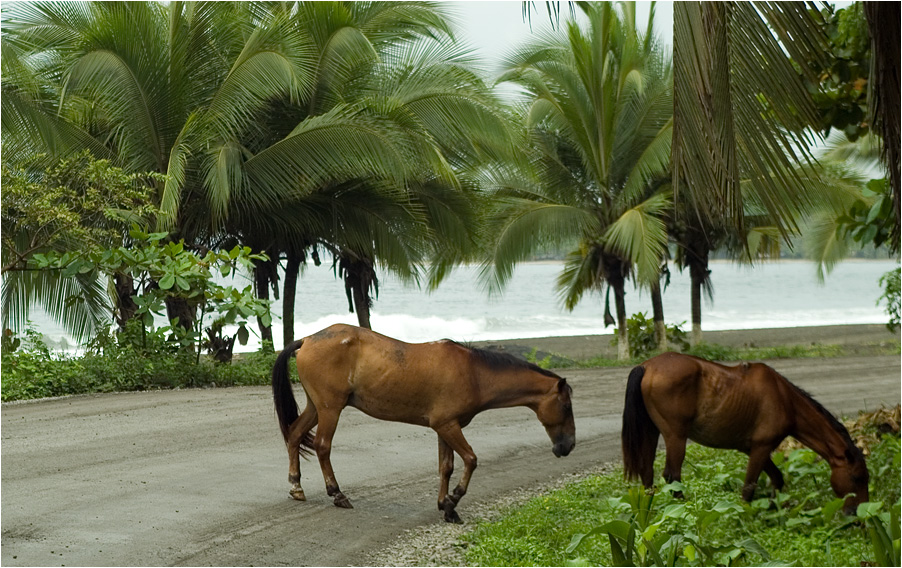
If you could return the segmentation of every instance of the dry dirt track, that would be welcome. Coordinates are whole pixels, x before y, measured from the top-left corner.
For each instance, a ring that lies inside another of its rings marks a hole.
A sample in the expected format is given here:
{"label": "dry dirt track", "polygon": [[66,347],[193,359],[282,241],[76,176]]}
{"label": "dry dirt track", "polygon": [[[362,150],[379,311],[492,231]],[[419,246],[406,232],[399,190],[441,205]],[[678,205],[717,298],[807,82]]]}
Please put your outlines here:
{"label": "dry dirt track", "polygon": [[[288,497],[287,460],[265,387],[88,396],[2,406],[2,566],[64,565],[295,565],[338,566],[365,563],[368,554],[410,527],[440,520],[435,504],[437,488],[437,453],[434,433],[427,429],[375,421],[350,408],[343,415],[333,444],[333,462],[339,482],[356,509],[336,509],[326,495],[316,461],[302,464],[307,503],[294,502]],[[543,430],[531,412],[525,409],[491,410],[480,416],[464,431],[480,460],[470,490],[458,509],[465,521],[470,503],[619,458],[620,414],[627,368],[564,371],[574,386],[574,404],[577,417],[577,447],[569,458],[555,459]],[[845,413],[900,402],[900,357],[894,356],[776,361],[774,366],[834,412]]]}

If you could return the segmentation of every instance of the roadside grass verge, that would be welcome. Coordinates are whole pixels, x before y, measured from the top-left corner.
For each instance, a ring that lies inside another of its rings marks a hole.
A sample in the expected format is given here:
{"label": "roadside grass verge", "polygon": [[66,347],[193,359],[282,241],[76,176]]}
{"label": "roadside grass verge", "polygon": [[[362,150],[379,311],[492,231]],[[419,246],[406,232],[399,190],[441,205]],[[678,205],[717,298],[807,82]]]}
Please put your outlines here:
{"label": "roadside grass verge", "polygon": [[195,354],[180,352],[152,352],[123,348],[100,353],[90,353],[79,356],[54,354],[47,350],[18,351],[2,354],[2,389],[0,393],[3,402],[82,394],[124,391],[135,391],[214,386],[264,385],[269,383],[276,353],[260,352],[239,355],[231,364],[217,364],[203,356],[198,362]]}
{"label": "roadside grass verge", "polygon": [[[871,475],[871,497],[873,505],[860,511],[861,517],[847,517],[838,510],[842,504],[829,487],[830,467],[807,448],[775,453],[788,485],[772,499],[769,483],[760,486],[755,499],[748,505],[739,496],[748,457],[738,452],[712,449],[691,443],[687,450],[682,486],[659,488],[652,498],[642,488],[624,483],[620,467],[539,497],[513,509],[496,521],[482,523],[462,537],[467,565],[502,566],[625,565],[623,555],[629,538],[634,539],[630,560],[638,565],[757,565],[835,566],[874,565],[887,561],[876,548],[870,532],[873,525],[882,523],[884,530],[898,538],[900,446],[898,433],[884,435],[869,449],[868,465]],[[655,464],[658,477],[663,467],[663,451]],[[890,543],[889,562],[898,562],[898,540],[893,558]],[[685,499],[674,498],[673,489],[683,489]]]}
{"label": "roadside grass verge", "polygon": [[[821,344],[763,347],[733,347],[716,344],[703,343],[683,351],[683,353],[721,362],[763,360],[794,358],[832,358],[848,356],[861,356],[896,355],[902,353],[902,346],[899,341],[875,344],[847,346],[834,344]],[[570,360],[565,356],[554,353],[549,354],[542,358],[536,357],[537,349],[525,355],[526,359],[544,368],[583,368],[636,366],[655,354],[650,354],[625,360],[612,359],[601,356],[577,361]]]}

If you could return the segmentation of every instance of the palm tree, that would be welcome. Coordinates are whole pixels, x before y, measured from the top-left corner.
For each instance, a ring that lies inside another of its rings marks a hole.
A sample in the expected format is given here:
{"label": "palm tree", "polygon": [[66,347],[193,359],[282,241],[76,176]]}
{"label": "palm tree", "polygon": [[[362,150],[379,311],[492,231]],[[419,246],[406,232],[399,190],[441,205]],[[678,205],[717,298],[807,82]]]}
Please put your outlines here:
{"label": "palm tree", "polygon": [[657,281],[667,242],[663,217],[670,204],[669,192],[659,190],[669,171],[672,99],[670,62],[653,37],[653,10],[644,35],[636,30],[635,6],[624,3],[619,12],[606,3],[579,4],[589,22],[585,31],[570,21],[564,37],[556,33],[527,45],[507,58],[508,71],[498,80],[518,83],[528,95],[522,111],[528,131],[532,161],[528,173],[499,175],[498,206],[493,216],[495,240],[488,255],[491,266],[486,268],[497,288],[504,284],[516,263],[522,261],[546,239],[579,241],[579,248],[570,253],[557,283],[564,305],[571,310],[586,292],[607,285],[614,293],[619,334],[619,357],[629,357],[624,286],[630,275],[649,285]]}
{"label": "palm tree", "polygon": [[[726,239],[743,244],[749,223],[747,212],[750,201],[785,240],[797,230],[798,213],[813,206],[818,200],[816,172],[806,167],[812,160],[808,124],[816,124],[815,108],[791,61],[818,61],[826,47],[815,13],[802,3],[759,2],[754,4],[734,2],[714,3],[683,2],[674,4],[674,102],[673,173],[674,197],[683,228],[680,262],[689,267],[692,284],[693,340],[701,339],[701,288],[711,291],[707,261],[709,253]],[[739,255],[752,256],[747,250]]]}
{"label": "palm tree", "polygon": [[[473,244],[470,164],[483,159],[499,159],[512,153],[513,146],[505,114],[475,71],[472,59],[452,41],[448,24],[434,7],[421,3],[299,3],[295,23],[307,27],[317,53],[316,88],[298,103],[285,102],[264,124],[282,124],[283,132],[271,128],[264,143],[253,149],[244,167],[252,196],[286,210],[318,210],[317,219],[298,223],[312,230],[282,232],[298,251],[313,245],[332,254],[337,274],[344,280],[351,310],[357,313],[359,325],[368,327],[372,295],[377,291],[379,266],[409,281],[419,282],[427,260],[431,261],[430,284],[435,284],[451,263],[462,258]],[[285,320],[286,336],[294,331]],[[294,293],[286,288],[284,298]]]}
{"label": "palm tree", "polygon": [[[4,8],[4,57],[9,46],[35,80],[21,81],[25,73],[16,74],[12,85],[4,75],[3,139],[22,151],[60,156],[86,148],[132,172],[153,172],[167,176],[156,185],[156,197],[161,208],[159,225],[191,244],[215,244],[227,213],[227,205],[244,155],[237,135],[248,130],[257,110],[273,98],[296,98],[312,88],[310,41],[289,25],[287,15],[278,9],[258,12],[252,4],[183,3],[60,3],[23,3]],[[170,316],[179,316],[185,326],[195,317],[189,306],[172,303]]]}

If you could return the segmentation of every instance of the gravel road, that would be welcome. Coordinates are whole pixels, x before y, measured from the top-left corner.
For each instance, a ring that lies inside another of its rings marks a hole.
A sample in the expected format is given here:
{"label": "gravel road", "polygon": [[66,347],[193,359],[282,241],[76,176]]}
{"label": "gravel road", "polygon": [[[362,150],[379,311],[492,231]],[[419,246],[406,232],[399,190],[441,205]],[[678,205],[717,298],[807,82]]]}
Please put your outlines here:
{"label": "gravel road", "polygon": [[[349,510],[332,507],[315,460],[301,465],[308,502],[295,502],[288,497],[287,457],[273,413],[269,389],[261,387],[84,396],[2,406],[2,562],[3,566],[288,565],[337,566],[362,564],[408,529],[441,521],[435,504],[438,485],[436,440],[432,430],[374,420],[351,408],[344,412],[333,443],[333,462],[339,483],[356,508]],[[530,411],[521,408],[489,411],[477,417],[464,432],[479,457],[479,467],[458,510],[466,522],[470,507],[618,459],[623,388],[628,368],[562,371],[573,385],[578,444],[570,457],[556,459],[543,429]],[[848,413],[900,402],[900,356],[879,356],[776,361],[773,365],[835,413]]]}

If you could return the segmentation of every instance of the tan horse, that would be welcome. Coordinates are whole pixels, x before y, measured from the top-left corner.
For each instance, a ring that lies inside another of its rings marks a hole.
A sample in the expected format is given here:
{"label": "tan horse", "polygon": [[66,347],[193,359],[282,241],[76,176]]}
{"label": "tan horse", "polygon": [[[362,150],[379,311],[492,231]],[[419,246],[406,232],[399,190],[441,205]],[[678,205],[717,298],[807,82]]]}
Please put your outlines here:
{"label": "tan horse", "polygon": [[[526,406],[533,410],[553,443],[553,453],[559,457],[569,455],[575,444],[575,429],[571,403],[571,388],[564,379],[549,371],[507,355],[467,347],[449,340],[420,344],[408,344],[365,329],[344,325],[334,325],[315,334],[288,345],[278,357],[273,370],[273,389],[275,408],[289,454],[289,482],[293,484],[290,495],[297,500],[306,500],[300,483],[299,450],[312,447],[318,457],[328,493],[338,507],[351,508],[350,502],[340,490],[330,462],[331,443],[341,411],[347,406],[352,406],[375,418],[431,427],[438,435],[440,482],[438,506],[447,522],[461,522],[455,508],[467,489],[478,459],[461,432],[477,413],[492,408]],[[295,350],[298,375],[307,397],[306,408],[299,414],[288,376],[287,362]],[[457,487],[449,495],[448,488],[454,465],[454,451],[462,458],[465,469]]]}
{"label": "tan horse", "polygon": [[761,470],[769,476],[775,489],[783,488],[783,476],[769,456],[784,438],[791,435],[823,457],[831,467],[831,486],[839,497],[848,496],[844,502],[846,512],[853,512],[857,505],[868,500],[868,473],[862,452],[853,443],[848,432],[837,419],[809,395],[765,364],[757,363],[729,367],[696,357],[674,353],[666,353],[650,359],[631,371],[627,385],[623,418],[622,441],[625,475],[629,479],[639,478],[647,488],[653,484],[653,464],[659,433],[664,437],[666,452],[664,479],[668,482],[680,479],[687,438],[709,447],[739,450],[750,455],[742,495],[747,502],[752,499]]}

